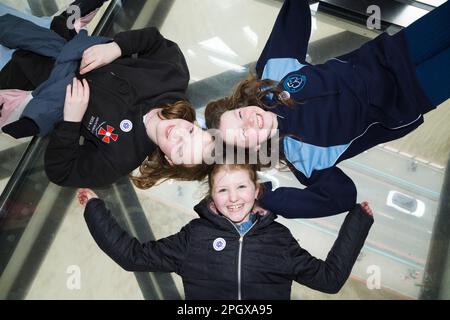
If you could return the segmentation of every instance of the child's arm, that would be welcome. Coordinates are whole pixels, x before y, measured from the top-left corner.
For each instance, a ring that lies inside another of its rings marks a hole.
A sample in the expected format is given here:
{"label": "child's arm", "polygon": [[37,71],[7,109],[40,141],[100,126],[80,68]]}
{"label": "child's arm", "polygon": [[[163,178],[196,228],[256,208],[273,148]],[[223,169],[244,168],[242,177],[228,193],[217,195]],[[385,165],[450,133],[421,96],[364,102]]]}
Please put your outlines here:
{"label": "child's arm", "polygon": [[[285,0],[272,29],[271,33],[257,62],[256,69],[257,76],[261,78],[269,60],[274,59],[274,60],[282,58],[287,60],[280,60],[283,66],[285,61],[294,60],[300,63],[304,64],[305,62],[309,39],[311,32],[311,15],[308,0]],[[296,70],[286,70],[287,73]],[[274,80],[279,80],[282,78],[276,79],[270,78]]]}
{"label": "child's arm", "polygon": [[[121,49],[122,53],[122,56],[129,56],[136,54],[140,57],[144,55],[148,55],[151,56],[157,54],[161,51],[165,51],[165,49],[173,45],[179,50],[177,45],[173,42],[164,38],[160,33],[158,29],[154,27],[148,27],[143,29],[124,31],[119,33],[114,36],[114,42],[116,42]],[[162,60],[166,61],[169,57],[162,57]]]}
{"label": "child's arm", "polygon": [[185,77],[187,82],[189,79],[189,71],[184,57],[177,44],[163,37],[156,27],[149,27],[143,29],[120,32],[114,38],[114,42],[110,43],[93,46],[84,52],[80,67],[80,74],[84,74],[90,71],[110,63],[120,57],[130,57],[136,54],[136,58],[169,63],[180,71],[181,76]]}
{"label": "child's arm", "polygon": [[121,32],[116,35],[113,42],[103,44],[95,45],[85,50],[82,57],[80,65],[80,74],[85,74],[91,71],[106,65],[123,56],[132,56],[134,53],[139,55],[148,53],[152,48],[160,46],[164,39],[160,34],[156,28],[146,28],[144,29]]}
{"label": "child's arm", "polygon": [[127,173],[118,172],[105,155],[95,144],[88,140],[85,140],[84,145],[80,145],[80,138],[81,122],[70,122],[62,121],[56,125],[45,152],[44,165],[46,173],[50,181],[61,186],[78,187],[82,186],[87,187],[102,187],[111,184]]}
{"label": "child's arm", "polygon": [[82,84],[79,80],[74,78],[72,84],[67,86],[64,108],[64,121],[58,123],[55,127],[46,150],[44,159],[45,165],[45,170],[49,179],[56,184],[64,186],[70,186],[77,187],[81,186],[88,187],[98,187],[107,185],[113,182],[125,174],[117,171],[99,148],[87,139],[83,145],[80,145],[80,137],[81,121],[87,108],[89,100],[89,87],[85,79]]}
{"label": "child's arm", "polygon": [[[97,244],[106,254],[123,268],[128,271],[151,272],[179,272],[182,261],[187,250],[188,236],[186,229],[184,228],[179,232],[169,237],[154,241],[142,243],[127,233],[114,219],[102,200],[93,196],[89,201],[85,200],[86,206],[84,214],[85,219],[90,232]],[[81,189],[79,193],[80,203],[83,203],[83,198],[80,194],[85,193],[87,189]]]}
{"label": "child's arm", "polygon": [[356,205],[356,188],[353,182],[343,171],[336,167],[333,167],[326,170],[314,173],[313,177],[307,181],[301,181],[308,186],[303,189],[291,187],[280,187],[272,191],[270,182],[263,183],[264,189],[259,202],[262,207],[278,215],[288,218],[316,218],[334,215],[351,210]]}
{"label": "child's arm", "polygon": [[366,202],[361,205],[357,205],[347,216],[340,230],[337,238],[325,261],[323,261],[312,256],[298,245],[297,241],[293,239],[289,252],[292,259],[292,271],[294,276],[294,280],[313,289],[329,293],[338,293],[348,278],[367,236],[373,221],[372,213]]}

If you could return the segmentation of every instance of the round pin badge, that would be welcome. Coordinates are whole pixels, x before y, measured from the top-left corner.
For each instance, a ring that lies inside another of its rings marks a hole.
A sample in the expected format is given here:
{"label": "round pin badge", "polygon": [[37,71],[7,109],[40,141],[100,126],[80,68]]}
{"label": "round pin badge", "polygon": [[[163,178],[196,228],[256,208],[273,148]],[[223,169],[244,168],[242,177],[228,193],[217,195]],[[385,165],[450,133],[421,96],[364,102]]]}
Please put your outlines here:
{"label": "round pin badge", "polygon": [[282,91],[279,95],[279,99],[282,100],[286,100],[290,99],[290,93],[286,91]]}
{"label": "round pin badge", "polygon": [[124,132],[130,132],[132,129],[133,125],[131,121],[126,119],[124,120],[122,120],[120,124],[120,129]]}
{"label": "round pin badge", "polygon": [[226,246],[226,242],[225,239],[221,238],[216,238],[213,243],[213,246],[214,250],[218,251],[222,251]]}

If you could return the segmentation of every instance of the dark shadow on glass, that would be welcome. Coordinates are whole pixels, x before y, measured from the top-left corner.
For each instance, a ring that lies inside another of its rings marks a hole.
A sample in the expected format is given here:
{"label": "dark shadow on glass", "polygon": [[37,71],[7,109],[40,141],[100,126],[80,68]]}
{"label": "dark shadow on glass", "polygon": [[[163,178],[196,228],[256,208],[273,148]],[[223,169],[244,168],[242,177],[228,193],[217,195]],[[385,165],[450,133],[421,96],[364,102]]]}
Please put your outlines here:
{"label": "dark shadow on glass", "polygon": [[18,161],[24,153],[28,145],[28,141],[27,143],[22,143],[6,149],[0,151],[0,179],[6,179],[10,177],[14,170],[17,166]]}
{"label": "dark shadow on glass", "polygon": [[[372,15],[372,11],[367,12],[368,8],[373,5],[378,6],[381,10],[381,28],[384,30],[391,25],[395,25],[401,27],[405,27],[419,18],[423,14],[427,13],[432,8],[428,7],[423,9],[423,5],[419,6],[391,0],[361,0],[357,1],[351,0],[321,0],[319,3],[319,11],[364,25],[365,27],[368,17]],[[414,7],[418,10],[405,10],[409,7]]]}
{"label": "dark shadow on glass", "polygon": [[440,201],[436,217],[434,223],[433,231],[424,276],[423,286],[420,295],[420,299],[432,300],[439,299],[450,299],[450,242],[450,157],[446,167],[445,178],[441,192]]}
{"label": "dark shadow on glass", "polygon": [[[120,225],[130,234],[137,238],[141,243],[156,240],[138,198],[128,177],[124,177],[109,188],[95,190],[99,197],[103,199],[106,203],[111,212]],[[144,297],[147,300],[180,300],[181,297],[170,274],[155,272],[150,273],[142,272],[134,272],[136,279]]]}
{"label": "dark shadow on glass", "polygon": [[[167,16],[175,0],[155,1],[144,1],[140,0],[136,1],[124,0],[121,5],[117,0],[114,6],[110,6],[110,10],[105,17],[105,21],[101,22],[98,27],[101,28],[101,35],[111,37],[119,32],[127,30],[142,28],[153,26],[160,28]],[[137,26],[134,24],[139,19],[141,25]]]}
{"label": "dark shadow on glass", "polygon": [[54,0],[28,0],[28,3],[31,10],[31,14],[35,16],[41,17],[44,16],[50,16],[54,14],[58,11],[58,6]]}

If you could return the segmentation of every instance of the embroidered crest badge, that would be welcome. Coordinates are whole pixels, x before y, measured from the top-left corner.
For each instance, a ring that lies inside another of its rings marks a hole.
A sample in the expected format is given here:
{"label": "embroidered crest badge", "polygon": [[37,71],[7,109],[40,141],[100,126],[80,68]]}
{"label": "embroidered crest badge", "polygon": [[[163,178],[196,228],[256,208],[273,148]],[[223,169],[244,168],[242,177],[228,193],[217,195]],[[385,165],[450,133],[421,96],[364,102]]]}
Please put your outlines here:
{"label": "embroidered crest badge", "polygon": [[307,80],[305,75],[295,74],[293,74],[288,77],[284,80],[283,86],[286,91],[290,93],[294,93],[298,92],[302,89],[303,89],[305,85]]}
{"label": "embroidered crest badge", "polygon": [[112,132],[116,129],[111,126],[107,125],[106,131],[103,127],[100,127],[98,130],[98,134],[99,136],[103,136],[101,140],[104,142],[109,144],[111,139],[116,142],[118,138],[118,134],[112,133]]}

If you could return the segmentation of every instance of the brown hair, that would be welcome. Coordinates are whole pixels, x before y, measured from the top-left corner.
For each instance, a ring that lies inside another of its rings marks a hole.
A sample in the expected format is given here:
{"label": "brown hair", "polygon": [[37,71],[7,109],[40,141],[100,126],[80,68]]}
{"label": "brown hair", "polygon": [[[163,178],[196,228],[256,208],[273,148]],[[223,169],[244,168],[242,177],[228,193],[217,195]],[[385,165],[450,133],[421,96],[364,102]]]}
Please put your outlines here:
{"label": "brown hair", "polygon": [[[170,165],[166,159],[163,153],[158,146],[155,151],[139,166],[139,175],[137,176],[130,174],[130,178],[136,187],[142,189],[147,189],[157,184],[166,180],[171,179],[190,181],[195,180],[199,181],[204,179],[207,175],[209,170],[209,165],[201,164],[191,166],[177,165]],[[167,104],[162,106],[161,116],[165,119],[183,119],[191,122],[195,122],[195,111],[189,101],[179,101],[173,104]]]}
{"label": "brown hair", "polygon": [[277,97],[282,91],[282,89],[276,86],[276,82],[269,79],[260,80],[250,73],[247,78],[238,83],[231,96],[222,98],[208,103],[205,110],[205,119],[207,128],[212,129],[219,129],[220,125],[220,119],[223,113],[227,111],[249,106],[250,105],[255,105],[267,110],[268,110],[280,104],[285,104],[289,106],[293,106],[294,100],[290,99],[279,101],[279,99],[275,105],[270,107],[263,102],[265,96],[271,93]]}
{"label": "brown hair", "polygon": [[[290,98],[282,100],[278,98],[280,94],[283,90],[277,86],[276,87],[277,82],[269,79],[258,79],[254,74],[249,74],[247,78],[238,83],[231,96],[222,98],[208,103],[205,110],[205,118],[207,129],[219,129],[221,116],[227,111],[249,106],[250,105],[255,105],[269,111],[279,105],[283,104],[292,107],[297,102]],[[264,103],[264,97],[269,94],[274,94],[276,98],[276,104],[269,106]],[[288,165],[284,153],[280,151],[279,155],[280,163],[283,165],[280,169],[284,170]],[[266,142],[266,148],[270,151],[270,138]],[[286,136],[291,136],[302,142],[302,139],[294,135],[289,134]],[[279,137],[280,141],[282,137]]]}
{"label": "brown hair", "polygon": [[[212,167],[208,176],[208,194],[209,198],[212,198],[212,194],[214,178],[219,171],[223,169],[230,171],[234,171],[243,170],[248,172],[250,179],[255,185],[257,189],[260,185],[257,180],[257,174],[258,166],[253,164],[229,164],[225,163],[223,164],[217,164]],[[261,188],[259,188],[258,199],[261,194]]]}

